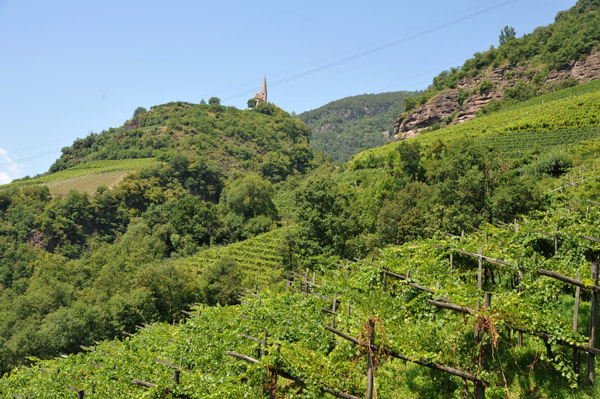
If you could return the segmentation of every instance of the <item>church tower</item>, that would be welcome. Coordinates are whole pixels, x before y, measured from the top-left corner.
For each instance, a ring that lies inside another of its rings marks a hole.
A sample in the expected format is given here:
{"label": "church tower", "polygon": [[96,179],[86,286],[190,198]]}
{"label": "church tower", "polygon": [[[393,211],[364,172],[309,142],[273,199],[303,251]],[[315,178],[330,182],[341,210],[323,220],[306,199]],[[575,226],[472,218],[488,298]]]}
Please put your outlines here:
{"label": "church tower", "polygon": [[264,77],[263,83],[261,91],[262,100],[265,102],[267,102],[267,90],[266,77]]}
{"label": "church tower", "polygon": [[254,106],[258,106],[259,103],[263,102],[267,103],[267,89],[266,76],[263,81],[263,84],[260,93],[256,93],[252,99],[252,100],[256,101]]}

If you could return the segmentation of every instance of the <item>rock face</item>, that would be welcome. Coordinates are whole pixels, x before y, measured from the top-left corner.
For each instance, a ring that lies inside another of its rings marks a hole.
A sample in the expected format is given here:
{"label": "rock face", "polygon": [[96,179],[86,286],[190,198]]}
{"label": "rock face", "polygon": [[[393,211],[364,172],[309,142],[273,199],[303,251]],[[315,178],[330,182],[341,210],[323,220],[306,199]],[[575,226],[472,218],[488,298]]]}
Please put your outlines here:
{"label": "rock face", "polygon": [[[475,117],[475,112],[486,106],[492,100],[501,100],[504,95],[504,90],[509,87],[513,87],[519,82],[531,83],[532,71],[520,66],[513,67],[506,65],[493,69],[487,70],[484,77],[481,73],[473,78],[463,78],[457,84],[457,89],[448,90],[436,95],[425,104],[416,108],[408,114],[401,115],[396,121],[394,127],[394,140],[397,141],[416,136],[429,127],[442,121],[449,116],[456,113],[451,124],[458,124],[469,120]],[[550,71],[540,87],[543,89],[570,78],[582,83],[600,78],[600,51],[596,51],[583,60],[573,62],[564,69]],[[459,102],[459,91],[470,93],[468,97],[461,106]],[[485,80],[491,84],[489,90],[479,90],[480,86]]]}
{"label": "rock face", "polygon": [[450,90],[437,95],[426,104],[424,106],[418,107],[411,113],[404,118],[400,118],[396,121],[394,126],[395,140],[399,140],[416,136],[424,129],[436,123],[441,122],[459,108],[458,97],[458,91],[454,90]]}

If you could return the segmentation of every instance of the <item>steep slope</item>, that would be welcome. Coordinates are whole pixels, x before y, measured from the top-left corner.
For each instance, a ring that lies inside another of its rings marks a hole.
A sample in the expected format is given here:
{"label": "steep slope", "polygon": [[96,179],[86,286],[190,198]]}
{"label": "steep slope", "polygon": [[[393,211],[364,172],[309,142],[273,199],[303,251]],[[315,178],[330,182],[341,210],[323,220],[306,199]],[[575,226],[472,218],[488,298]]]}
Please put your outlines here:
{"label": "steep slope", "polygon": [[[485,144],[496,147],[508,158],[514,158],[562,147],[568,151],[568,145],[581,141],[598,139],[600,126],[600,79],[591,82],[540,96],[525,101],[459,124],[434,130],[430,128],[410,140],[427,147],[437,140],[449,142],[466,137],[476,138]],[[394,143],[389,145],[365,151],[355,157],[349,164],[350,169],[358,169],[383,166],[388,158],[397,151],[399,143]]]}
{"label": "steep slope", "polygon": [[600,78],[600,53],[598,46],[600,39],[600,0],[581,0],[569,10],[558,13],[553,24],[537,28],[531,33],[519,38],[509,35],[504,37],[500,46],[481,53],[466,61],[462,67],[443,72],[435,78],[427,91],[407,108],[413,108],[397,117],[394,129],[395,139],[400,140],[417,135],[427,128],[461,123],[474,118],[479,111],[491,111],[548,92]]}
{"label": "steep slope", "polygon": [[407,97],[414,97],[422,93],[401,91],[376,94],[366,94],[349,97],[334,101],[319,108],[299,114],[299,118],[312,130],[311,143],[313,150],[322,151],[330,155],[334,163],[338,164],[345,162],[353,155],[364,149],[376,147],[384,144],[391,139],[393,128],[392,120],[403,110],[403,100]]}

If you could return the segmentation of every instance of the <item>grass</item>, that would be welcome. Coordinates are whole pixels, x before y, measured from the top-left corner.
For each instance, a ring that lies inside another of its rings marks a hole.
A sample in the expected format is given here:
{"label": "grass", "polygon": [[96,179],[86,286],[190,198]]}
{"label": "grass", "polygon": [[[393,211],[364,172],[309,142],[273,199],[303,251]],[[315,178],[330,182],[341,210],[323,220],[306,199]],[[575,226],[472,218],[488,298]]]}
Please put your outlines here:
{"label": "grass", "polygon": [[34,185],[45,185],[49,187],[50,191],[53,196],[61,196],[66,195],[69,191],[74,190],[85,192],[89,194],[93,193],[99,186],[104,185],[110,188],[117,184],[123,177],[129,173],[154,165],[159,162],[152,158],[144,158],[142,159],[111,160],[95,161],[79,165],[56,173],[44,175],[30,179],[18,181],[6,185],[0,186],[0,189],[19,187]]}

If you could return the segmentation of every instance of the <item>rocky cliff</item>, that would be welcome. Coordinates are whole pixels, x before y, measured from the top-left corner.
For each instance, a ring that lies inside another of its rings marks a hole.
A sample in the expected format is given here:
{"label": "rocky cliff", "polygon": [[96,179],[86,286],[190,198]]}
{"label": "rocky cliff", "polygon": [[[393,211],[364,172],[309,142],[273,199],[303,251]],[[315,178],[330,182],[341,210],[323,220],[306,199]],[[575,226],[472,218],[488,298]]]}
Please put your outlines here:
{"label": "rocky cliff", "polygon": [[[394,140],[398,141],[418,135],[424,130],[438,123],[458,124],[474,118],[477,111],[488,105],[491,100],[500,100],[504,98],[507,88],[514,88],[517,84],[522,83],[533,86],[533,81],[540,71],[522,66],[513,67],[505,65],[494,69],[490,68],[483,73],[473,77],[466,77],[457,82],[456,89],[450,89],[437,94],[425,104],[417,107],[408,113],[401,114],[394,123]],[[563,69],[550,71],[542,80],[535,85],[539,94],[545,92],[565,81],[572,80],[583,83],[600,78],[600,51],[595,51],[583,60],[572,62]]]}

